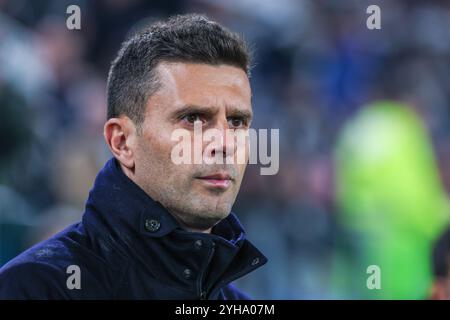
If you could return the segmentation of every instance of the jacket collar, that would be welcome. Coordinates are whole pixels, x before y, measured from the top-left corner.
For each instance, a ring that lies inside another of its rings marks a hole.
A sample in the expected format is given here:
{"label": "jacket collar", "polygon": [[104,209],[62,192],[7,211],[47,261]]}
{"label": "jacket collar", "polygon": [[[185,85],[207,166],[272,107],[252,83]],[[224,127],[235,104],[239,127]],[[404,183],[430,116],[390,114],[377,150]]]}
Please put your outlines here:
{"label": "jacket collar", "polygon": [[156,232],[151,234],[156,237],[161,237],[169,233],[179,227],[176,221],[164,208],[160,203],[153,200],[137,185],[124,174],[118,162],[115,158],[111,158],[105,165],[99,173],[90,192],[86,205],[87,209],[91,208],[103,218],[107,223],[115,228],[120,228],[124,227],[131,228],[135,231],[144,232],[144,228],[146,219],[158,218],[160,222],[160,226]]}

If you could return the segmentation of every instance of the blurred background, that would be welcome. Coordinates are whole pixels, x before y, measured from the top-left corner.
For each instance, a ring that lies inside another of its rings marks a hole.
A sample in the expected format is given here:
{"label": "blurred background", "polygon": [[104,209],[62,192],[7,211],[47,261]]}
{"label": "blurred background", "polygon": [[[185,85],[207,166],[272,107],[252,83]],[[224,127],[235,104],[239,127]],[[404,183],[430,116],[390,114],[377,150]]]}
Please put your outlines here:
{"label": "blurred background", "polygon": [[[280,128],[280,170],[276,176],[261,176],[258,164],[249,166],[234,209],[242,221],[252,242],[270,259],[268,264],[238,281],[236,285],[258,299],[359,299],[364,298],[429,299],[437,280],[448,276],[449,244],[433,256],[436,240],[447,229],[450,213],[448,202],[450,187],[450,1],[304,0],[152,0],[38,1],[0,0],[0,266],[30,246],[80,219],[89,190],[97,173],[110,156],[102,135],[106,114],[106,79],[110,64],[124,39],[146,24],[179,13],[203,13],[244,36],[254,50],[254,66],[251,79],[255,117],[253,128]],[[66,8],[75,3],[81,8],[81,30],[68,30]],[[368,30],[366,8],[372,4],[381,7],[381,30]],[[381,289],[369,290],[367,267],[377,265],[381,272]]]}

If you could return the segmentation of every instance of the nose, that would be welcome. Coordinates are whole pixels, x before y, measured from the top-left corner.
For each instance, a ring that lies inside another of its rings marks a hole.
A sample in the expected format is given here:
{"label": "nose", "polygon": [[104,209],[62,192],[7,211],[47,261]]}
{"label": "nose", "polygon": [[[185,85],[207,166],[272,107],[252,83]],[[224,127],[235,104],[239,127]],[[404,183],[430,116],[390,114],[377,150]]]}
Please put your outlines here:
{"label": "nose", "polygon": [[208,150],[205,152],[207,157],[225,160],[228,157],[232,157],[236,152],[237,147],[233,130],[229,130],[227,120],[221,123],[214,127],[215,131],[211,133],[214,135],[214,140],[210,140],[208,147],[207,145]]}

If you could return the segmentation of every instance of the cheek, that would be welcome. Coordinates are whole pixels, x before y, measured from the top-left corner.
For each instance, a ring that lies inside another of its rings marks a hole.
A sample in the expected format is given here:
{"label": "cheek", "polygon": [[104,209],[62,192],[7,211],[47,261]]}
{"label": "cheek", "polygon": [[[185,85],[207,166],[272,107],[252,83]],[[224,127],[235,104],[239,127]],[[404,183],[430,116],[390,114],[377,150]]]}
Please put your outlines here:
{"label": "cheek", "polygon": [[168,144],[170,141],[165,141],[161,136],[147,133],[146,134],[138,138],[135,153],[137,175],[159,181],[162,176],[168,174],[170,170],[169,164],[171,164],[170,159],[167,159],[166,149],[171,148]]}
{"label": "cheek", "polygon": [[240,181],[242,181],[242,179],[244,175],[247,165],[248,164],[239,164],[237,168],[238,168],[239,176]]}
{"label": "cheek", "polygon": [[[155,130],[150,133],[146,134],[145,139],[148,148],[147,152],[151,153],[153,157],[165,161],[169,160],[170,162],[171,151],[176,142],[171,141],[171,136],[169,133],[158,130]],[[166,162],[166,165],[170,165],[171,163]]]}
{"label": "cheek", "polygon": [[155,134],[148,138],[148,157],[152,157],[158,168],[158,173],[164,177],[164,179],[172,183],[176,182],[175,185],[180,185],[185,184],[190,176],[189,174],[192,169],[192,165],[174,163],[172,159],[172,151],[179,142],[171,140],[171,134]]}

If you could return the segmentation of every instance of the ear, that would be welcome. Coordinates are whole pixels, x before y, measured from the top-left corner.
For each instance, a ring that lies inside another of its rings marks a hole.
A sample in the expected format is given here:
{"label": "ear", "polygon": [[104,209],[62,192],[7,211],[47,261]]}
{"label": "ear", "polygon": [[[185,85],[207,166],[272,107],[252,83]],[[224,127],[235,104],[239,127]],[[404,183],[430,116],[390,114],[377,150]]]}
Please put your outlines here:
{"label": "ear", "polygon": [[104,137],[106,142],[115,158],[124,166],[130,170],[134,171],[135,162],[133,149],[134,145],[133,143],[136,133],[136,129],[132,121],[127,117],[122,117],[118,118],[112,118],[107,121],[104,126]]}

